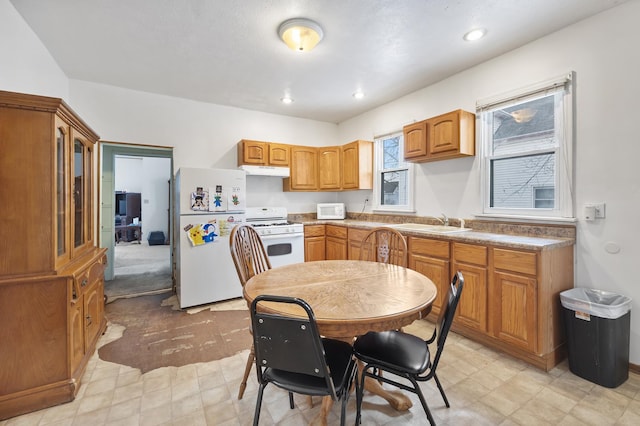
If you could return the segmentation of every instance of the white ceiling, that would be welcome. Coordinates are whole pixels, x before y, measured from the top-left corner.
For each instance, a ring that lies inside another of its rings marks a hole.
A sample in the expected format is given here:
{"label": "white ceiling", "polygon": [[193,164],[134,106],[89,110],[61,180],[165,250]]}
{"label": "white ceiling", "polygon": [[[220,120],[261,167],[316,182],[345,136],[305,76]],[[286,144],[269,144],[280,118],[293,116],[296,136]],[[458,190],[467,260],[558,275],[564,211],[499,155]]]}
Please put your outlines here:
{"label": "white ceiling", "polygon": [[[625,1],[619,0],[245,0],[10,0],[44,44],[69,78],[211,103],[337,123],[407,94]],[[276,35],[281,21],[294,17],[306,17],[317,21],[324,30],[324,40],[310,53],[297,53],[286,47]],[[485,27],[489,33],[477,42],[463,42],[462,34],[475,27]],[[364,99],[356,100],[351,96],[358,88],[367,94]],[[285,106],[279,100],[288,93],[295,101]]]}

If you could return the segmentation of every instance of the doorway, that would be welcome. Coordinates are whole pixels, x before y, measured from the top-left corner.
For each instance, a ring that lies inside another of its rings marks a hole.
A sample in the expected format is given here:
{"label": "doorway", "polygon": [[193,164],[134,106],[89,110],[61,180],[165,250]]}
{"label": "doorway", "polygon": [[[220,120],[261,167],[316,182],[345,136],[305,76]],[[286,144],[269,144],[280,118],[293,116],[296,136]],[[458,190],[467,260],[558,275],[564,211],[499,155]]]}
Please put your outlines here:
{"label": "doorway", "polygon": [[108,302],[125,297],[169,291],[173,288],[172,269],[172,246],[171,191],[173,180],[173,148],[168,148],[106,142],[100,142],[100,167],[101,171],[100,190],[101,207],[99,220],[100,232],[100,246],[106,248],[108,261],[105,273],[105,293]]}

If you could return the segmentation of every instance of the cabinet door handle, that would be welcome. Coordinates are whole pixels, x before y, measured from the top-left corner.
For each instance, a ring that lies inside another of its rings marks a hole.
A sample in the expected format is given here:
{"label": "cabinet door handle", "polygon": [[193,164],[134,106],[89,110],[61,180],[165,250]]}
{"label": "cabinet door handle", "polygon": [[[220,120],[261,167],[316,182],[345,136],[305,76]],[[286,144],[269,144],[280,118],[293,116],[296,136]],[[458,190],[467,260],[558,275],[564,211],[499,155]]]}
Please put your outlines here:
{"label": "cabinet door handle", "polygon": [[90,315],[87,315],[86,317],[86,321],[87,321],[86,325],[89,326],[92,324],[92,319]]}
{"label": "cabinet door handle", "polygon": [[81,287],[85,287],[86,286],[88,281],[86,280],[88,279],[83,279],[82,284],[81,282]]}

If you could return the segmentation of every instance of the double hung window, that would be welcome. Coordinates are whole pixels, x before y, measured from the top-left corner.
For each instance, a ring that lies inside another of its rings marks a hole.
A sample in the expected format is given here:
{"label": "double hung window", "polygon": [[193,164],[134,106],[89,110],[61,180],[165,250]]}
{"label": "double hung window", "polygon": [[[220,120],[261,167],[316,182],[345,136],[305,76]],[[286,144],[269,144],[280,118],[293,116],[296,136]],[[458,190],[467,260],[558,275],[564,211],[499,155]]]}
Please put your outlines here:
{"label": "double hung window", "polygon": [[482,151],[482,175],[483,213],[489,215],[527,217],[569,218],[573,216],[572,163],[573,131],[571,74],[504,96],[478,103],[479,128]]}
{"label": "double hung window", "polygon": [[374,210],[402,212],[414,212],[413,181],[414,177],[413,170],[413,164],[404,161],[403,133],[399,132],[375,138],[375,149],[374,160],[375,164],[374,187]]}

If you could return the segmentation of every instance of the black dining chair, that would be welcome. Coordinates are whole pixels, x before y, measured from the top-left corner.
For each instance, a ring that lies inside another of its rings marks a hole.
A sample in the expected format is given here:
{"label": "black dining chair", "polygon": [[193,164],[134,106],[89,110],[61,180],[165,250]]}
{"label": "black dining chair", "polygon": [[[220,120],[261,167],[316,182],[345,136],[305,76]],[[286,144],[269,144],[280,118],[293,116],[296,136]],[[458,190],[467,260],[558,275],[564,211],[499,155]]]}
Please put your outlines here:
{"label": "black dining chair", "polygon": [[[343,341],[320,337],[312,309],[303,299],[278,296],[260,295],[251,303],[251,318],[253,331],[256,368],[259,386],[253,425],[258,425],[264,391],[267,385],[271,383],[289,392],[290,407],[294,409],[293,393],[315,396],[330,396],[333,401],[341,401],[341,425],[344,425],[346,408],[352,383],[356,384],[356,394],[358,394],[357,365],[351,344]],[[293,304],[302,308],[299,315],[289,316],[272,313],[274,304]]]}
{"label": "black dining chair", "polygon": [[[458,271],[455,275],[450,285],[446,299],[446,304],[441,311],[436,323],[432,336],[426,341],[416,336],[398,331],[369,332],[362,336],[357,338],[354,344],[354,351],[357,358],[362,361],[365,365],[361,373],[361,382],[357,390],[357,405],[356,424],[360,424],[364,384],[365,377],[370,377],[398,387],[417,394],[424,410],[431,425],[436,425],[418,383],[434,379],[447,408],[451,407],[436,373],[436,370],[463,290],[464,280],[462,273]],[[378,374],[378,371],[385,371],[394,375],[408,380],[413,386],[408,385]],[[437,347],[433,360],[428,345],[435,342]]]}

